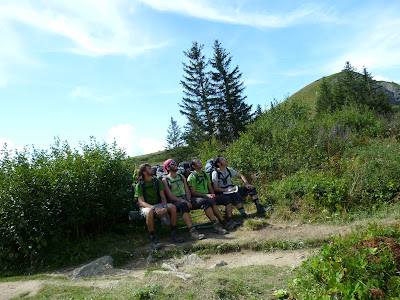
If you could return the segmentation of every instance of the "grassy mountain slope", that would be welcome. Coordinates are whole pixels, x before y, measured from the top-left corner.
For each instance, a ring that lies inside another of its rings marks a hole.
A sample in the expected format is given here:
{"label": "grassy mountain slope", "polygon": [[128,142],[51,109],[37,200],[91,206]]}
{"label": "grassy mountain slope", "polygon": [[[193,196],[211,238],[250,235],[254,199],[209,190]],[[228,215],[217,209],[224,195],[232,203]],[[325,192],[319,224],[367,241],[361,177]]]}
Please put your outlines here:
{"label": "grassy mountain slope", "polygon": [[[294,101],[303,100],[311,107],[313,112],[315,112],[316,102],[317,97],[319,90],[319,85],[321,84],[322,78],[321,78],[309,84],[295,93],[286,100],[290,101]],[[379,88],[383,89],[384,92],[388,97],[389,102],[396,105],[400,105],[400,85],[393,82],[377,81],[376,83]],[[326,77],[327,82],[333,86],[342,72],[339,73],[336,73]]]}

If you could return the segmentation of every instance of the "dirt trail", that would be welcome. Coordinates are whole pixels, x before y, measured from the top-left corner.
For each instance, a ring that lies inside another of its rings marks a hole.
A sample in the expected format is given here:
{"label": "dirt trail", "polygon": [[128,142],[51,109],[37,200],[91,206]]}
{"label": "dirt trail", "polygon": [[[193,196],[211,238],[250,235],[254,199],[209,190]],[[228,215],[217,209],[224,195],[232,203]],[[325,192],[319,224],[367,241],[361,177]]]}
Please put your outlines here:
{"label": "dirt trail", "polygon": [[[298,224],[276,223],[270,222],[266,227],[256,231],[250,231],[243,228],[224,236],[214,234],[207,230],[203,230],[207,237],[206,239],[195,243],[219,243],[238,244],[255,243],[268,240],[273,241],[296,241],[337,236],[346,234],[356,227],[365,226],[366,222],[354,223],[351,225]],[[267,252],[245,250],[240,252],[221,254],[207,255],[203,264],[195,265],[199,268],[207,268],[222,261],[227,263],[226,268],[240,267],[254,265],[297,266],[311,254],[315,249],[301,249],[299,250]],[[68,280],[66,283],[70,285],[89,286],[105,288],[110,288],[122,279],[127,277],[140,279],[144,277],[149,267],[153,267],[157,265],[161,265],[164,261],[158,261],[155,263],[150,263],[143,257],[130,262],[118,269],[110,269],[94,277],[93,280]],[[40,289],[48,280],[28,280],[26,281],[0,282],[0,300],[13,298],[22,294],[31,296],[37,293]],[[178,246],[174,244],[170,244],[168,240],[160,240],[165,245],[164,249],[172,249],[177,247],[181,247],[193,242],[186,242]],[[62,275],[69,276],[74,267],[69,269],[59,270],[48,275]],[[135,251],[150,251],[149,246]],[[176,264],[177,260],[172,259],[168,261]],[[381,221],[378,223],[387,223],[391,221]],[[180,271],[185,271],[185,265]]]}

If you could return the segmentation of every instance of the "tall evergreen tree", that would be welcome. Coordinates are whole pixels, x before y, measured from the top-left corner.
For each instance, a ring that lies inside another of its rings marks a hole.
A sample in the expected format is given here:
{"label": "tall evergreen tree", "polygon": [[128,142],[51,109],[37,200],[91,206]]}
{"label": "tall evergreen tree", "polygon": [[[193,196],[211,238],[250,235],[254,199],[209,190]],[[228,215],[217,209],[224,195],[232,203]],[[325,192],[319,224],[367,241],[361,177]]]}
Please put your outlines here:
{"label": "tall evergreen tree", "polygon": [[243,81],[241,81],[242,74],[237,65],[231,72],[231,66],[232,58],[221,45],[219,41],[215,40],[213,48],[214,52],[213,57],[210,61],[212,68],[212,80],[218,109],[217,124],[217,136],[224,142],[230,141],[239,136],[239,132],[243,131],[245,127],[252,119],[251,106],[245,103],[246,96],[243,96],[244,86]]}
{"label": "tall evergreen tree", "polygon": [[183,63],[183,68],[184,74],[181,83],[183,90],[184,96],[180,105],[180,113],[186,116],[188,120],[183,137],[189,145],[193,146],[211,138],[215,131],[215,122],[216,114],[215,101],[213,97],[212,87],[209,79],[210,75],[207,71],[208,62],[202,52],[204,46],[194,41],[189,51],[184,51],[184,55],[189,59],[189,63]]}
{"label": "tall evergreen tree", "polygon": [[316,102],[316,110],[318,114],[324,113],[327,112],[333,112],[334,109],[333,96],[330,84],[327,81],[325,77],[323,77],[321,83],[319,87],[319,93]]}
{"label": "tall evergreen tree", "polygon": [[181,147],[183,145],[182,134],[180,127],[175,120],[171,116],[170,124],[167,131],[167,136],[166,140],[167,146],[166,144],[166,149],[173,149]]}
{"label": "tall evergreen tree", "polygon": [[257,104],[255,112],[253,118],[254,121],[261,117],[263,114],[264,113],[260,104]]}

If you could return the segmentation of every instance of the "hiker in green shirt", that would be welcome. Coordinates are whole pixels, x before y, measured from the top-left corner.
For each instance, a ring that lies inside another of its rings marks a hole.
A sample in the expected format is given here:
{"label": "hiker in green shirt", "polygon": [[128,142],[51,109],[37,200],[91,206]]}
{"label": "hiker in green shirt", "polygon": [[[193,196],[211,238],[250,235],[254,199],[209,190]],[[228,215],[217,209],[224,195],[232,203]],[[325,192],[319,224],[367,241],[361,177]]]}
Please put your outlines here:
{"label": "hiker in green shirt", "polygon": [[170,214],[171,234],[171,241],[180,243],[185,240],[176,232],[177,214],[175,205],[167,203],[164,191],[164,186],[159,179],[154,176],[154,171],[149,164],[142,164],[138,170],[138,182],[135,189],[135,197],[137,197],[140,208],[140,212],[146,219],[146,223],[150,236],[150,246],[156,250],[160,249],[162,246],[158,241],[155,234],[154,225],[154,218],[155,216],[162,219],[162,220]]}
{"label": "hiker in green shirt", "polygon": [[[192,201],[201,201],[198,199],[211,199],[215,201],[216,205],[225,205],[225,212],[227,221],[223,219],[220,219],[221,224],[228,230],[234,230],[238,224],[232,220],[232,203],[230,198],[222,194],[218,195],[215,194],[212,185],[211,180],[208,174],[202,170],[203,166],[199,158],[193,158],[190,163],[190,166],[193,171],[189,176],[187,181],[192,197]],[[217,217],[217,210],[220,215],[218,207],[214,212]]]}
{"label": "hiker in green shirt", "polygon": [[222,228],[221,224],[219,224],[218,219],[224,220],[218,209],[214,200],[206,198],[193,198],[190,191],[184,176],[180,174],[177,174],[178,166],[176,162],[172,159],[168,159],[163,165],[165,173],[167,174],[162,180],[168,200],[175,205],[182,215],[182,217],[189,229],[192,238],[197,239],[204,238],[204,234],[199,234],[193,224],[189,212],[196,209],[203,209],[206,215],[213,224],[214,229],[217,233],[226,234],[226,230]]}

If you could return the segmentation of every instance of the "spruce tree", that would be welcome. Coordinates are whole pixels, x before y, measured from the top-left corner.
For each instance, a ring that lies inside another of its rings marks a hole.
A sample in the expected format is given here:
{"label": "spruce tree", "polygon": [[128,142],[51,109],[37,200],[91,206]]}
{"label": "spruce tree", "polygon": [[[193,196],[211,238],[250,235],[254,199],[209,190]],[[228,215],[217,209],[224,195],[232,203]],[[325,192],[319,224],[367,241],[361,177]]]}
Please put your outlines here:
{"label": "spruce tree", "polygon": [[318,114],[327,113],[325,112],[329,113],[333,112],[334,109],[333,96],[330,84],[327,81],[325,77],[323,77],[321,83],[319,87],[319,93],[316,102],[316,110]]}
{"label": "spruce tree", "polygon": [[180,127],[175,120],[171,116],[170,123],[170,124],[167,131],[167,136],[166,140],[167,146],[166,144],[166,149],[175,149],[181,147],[183,144],[182,137],[182,133]]}
{"label": "spruce tree", "polygon": [[215,101],[213,97],[212,87],[209,79],[210,75],[207,70],[208,62],[202,52],[204,46],[194,41],[189,51],[184,51],[184,55],[189,59],[189,63],[183,63],[183,68],[184,74],[181,83],[183,90],[184,96],[180,105],[180,113],[187,117],[188,121],[185,127],[185,131],[183,137],[190,147],[210,139],[215,132],[215,120],[216,116],[215,107]]}
{"label": "spruce tree", "polygon": [[243,131],[248,123],[252,121],[251,105],[247,105],[245,102],[246,96],[243,96],[244,86],[243,82],[241,79],[242,75],[237,65],[231,72],[231,66],[232,58],[221,45],[219,41],[215,40],[213,48],[214,52],[213,57],[210,61],[213,70],[211,71],[212,75],[213,88],[214,88],[218,114],[217,119],[217,133],[216,133],[220,140],[227,142],[239,136],[239,132]]}

